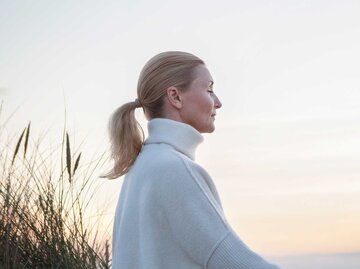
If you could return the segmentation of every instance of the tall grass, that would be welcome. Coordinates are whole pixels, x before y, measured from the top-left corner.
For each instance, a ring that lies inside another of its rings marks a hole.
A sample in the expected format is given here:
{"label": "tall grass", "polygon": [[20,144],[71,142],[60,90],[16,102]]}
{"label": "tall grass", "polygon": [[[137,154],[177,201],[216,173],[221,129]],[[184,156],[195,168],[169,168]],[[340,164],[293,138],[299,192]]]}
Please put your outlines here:
{"label": "tall grass", "polygon": [[[30,122],[18,137],[7,139],[5,143],[0,134],[0,269],[35,268],[110,268],[109,241],[101,237],[101,232],[94,227],[94,223],[87,220],[90,210],[89,208],[93,198],[93,185],[96,178],[94,171],[100,166],[103,161],[101,157],[93,162],[81,165],[81,152],[72,151],[69,134],[65,131],[62,136],[62,140],[57,148],[42,150],[42,139],[36,140],[31,139],[31,124]],[[59,157],[54,159],[54,153]]]}

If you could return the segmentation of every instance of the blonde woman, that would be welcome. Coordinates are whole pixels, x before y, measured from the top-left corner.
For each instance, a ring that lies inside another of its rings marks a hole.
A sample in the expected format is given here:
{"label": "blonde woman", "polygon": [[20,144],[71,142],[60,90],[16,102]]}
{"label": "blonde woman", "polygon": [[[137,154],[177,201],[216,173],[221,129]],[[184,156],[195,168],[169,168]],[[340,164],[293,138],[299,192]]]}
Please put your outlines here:
{"label": "blonde woman", "polygon": [[[217,110],[223,106],[213,90],[213,79],[203,61],[194,55],[183,52],[173,51],[158,54],[148,61],[141,72],[137,88],[137,99],[123,105],[115,111],[110,120],[110,133],[114,163],[113,170],[105,176],[112,179],[126,174],[119,199],[115,216],[113,235],[113,269],[193,269],[197,268],[222,269],[244,268],[249,269],[277,269],[278,267],[269,263],[248,248],[235,233],[225,218],[218,194],[211,178],[207,172],[195,162],[195,152],[197,147],[203,140],[201,133],[212,133],[215,128],[214,122]],[[134,114],[135,109],[141,107],[144,111],[145,115],[148,120],[148,136],[144,142],[142,129],[136,120]]]}

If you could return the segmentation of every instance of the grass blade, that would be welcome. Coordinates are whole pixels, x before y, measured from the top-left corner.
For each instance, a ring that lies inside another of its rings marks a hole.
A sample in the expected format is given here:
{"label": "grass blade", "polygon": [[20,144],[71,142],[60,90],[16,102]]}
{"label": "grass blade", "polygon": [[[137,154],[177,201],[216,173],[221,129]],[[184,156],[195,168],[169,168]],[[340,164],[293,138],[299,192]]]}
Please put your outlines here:
{"label": "grass blade", "polygon": [[75,162],[73,173],[74,176],[76,170],[77,170],[79,163],[81,155],[81,153],[80,153],[77,158]]}
{"label": "grass blade", "polygon": [[69,176],[69,182],[71,182],[71,175],[72,177],[71,170],[71,154],[70,145],[69,136],[67,132],[66,133],[66,163],[67,169]]}
{"label": "grass blade", "polygon": [[13,165],[14,162],[17,154],[19,150],[20,146],[21,143],[26,129],[26,127],[21,134],[21,135],[17,143],[13,157],[11,165]]}
{"label": "grass blade", "polygon": [[30,127],[31,123],[30,121],[26,129],[25,141],[24,148],[24,158],[25,158],[28,145],[28,141],[30,132]]}

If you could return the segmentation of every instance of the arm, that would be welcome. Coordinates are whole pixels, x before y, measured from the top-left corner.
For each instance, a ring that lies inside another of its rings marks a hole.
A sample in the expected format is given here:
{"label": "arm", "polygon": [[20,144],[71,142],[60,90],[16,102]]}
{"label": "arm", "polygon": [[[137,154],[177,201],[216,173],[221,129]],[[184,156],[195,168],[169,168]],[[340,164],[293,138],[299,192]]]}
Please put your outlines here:
{"label": "arm", "polygon": [[226,236],[218,245],[215,249],[208,261],[206,269],[279,269],[279,267],[275,265],[269,263],[257,254],[248,248],[235,233],[234,231],[230,230]]}
{"label": "arm", "polygon": [[175,241],[186,254],[199,264],[209,269],[279,269],[278,267],[267,262],[258,255],[250,250],[240,239],[227,223],[222,211],[219,211],[209,193],[202,188],[201,178],[182,160],[177,157],[174,159],[169,158],[165,161],[161,162],[162,165],[156,168],[158,177],[151,186],[155,188],[155,196],[159,207],[163,212]]}

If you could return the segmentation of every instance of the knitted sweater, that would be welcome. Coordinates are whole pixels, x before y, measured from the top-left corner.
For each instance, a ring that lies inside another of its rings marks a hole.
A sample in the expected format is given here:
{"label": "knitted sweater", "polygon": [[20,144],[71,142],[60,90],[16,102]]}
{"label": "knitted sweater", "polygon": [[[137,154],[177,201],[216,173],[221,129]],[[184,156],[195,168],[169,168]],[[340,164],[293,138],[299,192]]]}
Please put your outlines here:
{"label": "knitted sweater", "polygon": [[202,135],[190,125],[166,119],[154,119],[148,122],[149,135],[140,153],[132,167],[125,177],[116,211],[113,234],[113,269],[193,269],[197,268],[220,269],[278,269],[278,267],[267,262],[248,248],[240,239],[232,229],[225,218],[217,191],[212,180],[206,171],[194,162],[196,148],[203,140]]}

